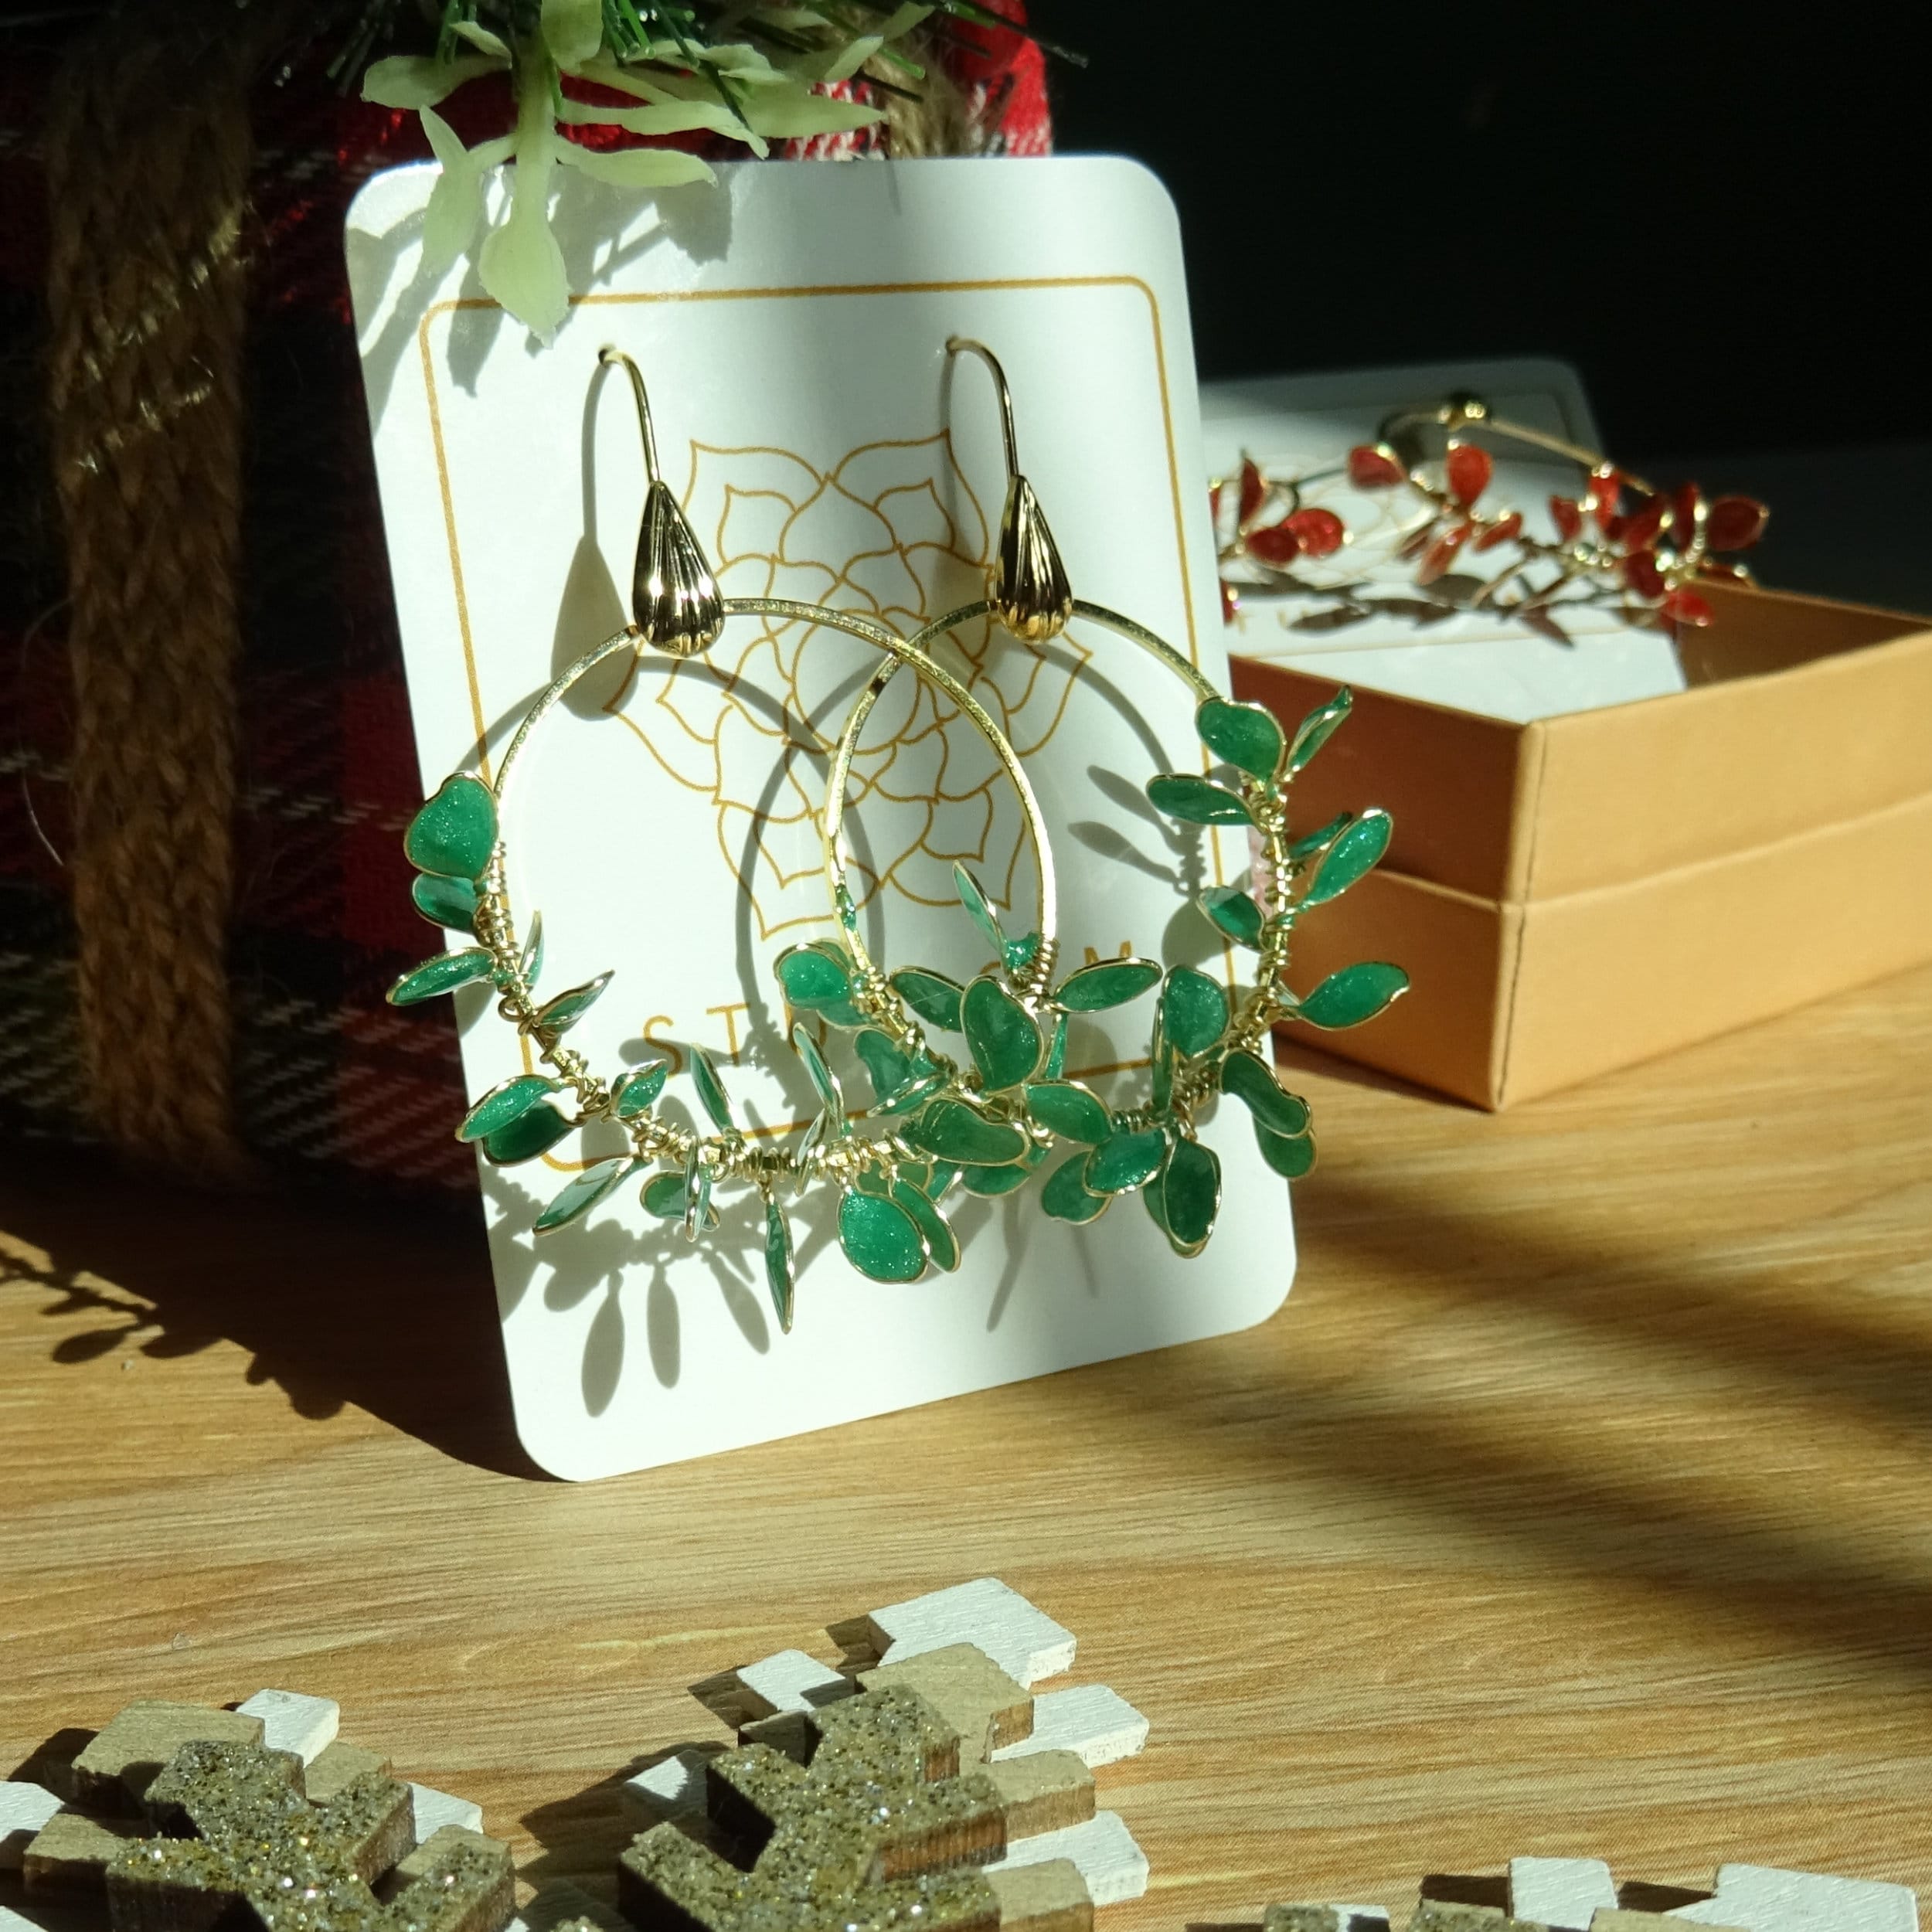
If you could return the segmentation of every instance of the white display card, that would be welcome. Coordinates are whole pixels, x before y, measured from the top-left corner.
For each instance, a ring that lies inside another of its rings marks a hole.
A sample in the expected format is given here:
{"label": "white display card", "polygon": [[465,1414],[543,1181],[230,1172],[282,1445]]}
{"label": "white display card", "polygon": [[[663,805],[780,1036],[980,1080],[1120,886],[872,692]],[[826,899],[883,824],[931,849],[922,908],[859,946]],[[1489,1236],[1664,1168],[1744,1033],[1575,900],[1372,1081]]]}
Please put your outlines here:
{"label": "white display card", "polygon": [[[1393,555],[1396,537],[1417,505],[1408,491],[1363,492],[1339,474],[1307,487],[1304,502],[1334,509],[1349,529],[1348,545],[1330,559],[1297,560],[1293,573],[1318,593],[1308,597],[1245,597],[1228,638],[1232,651],[1359,685],[1517,723],[1658,696],[1685,688],[1674,642],[1666,632],[1633,627],[1612,606],[1565,604],[1556,613],[1566,644],[1493,612],[1461,613],[1417,623],[1409,566]],[[1513,359],[1240,380],[1202,386],[1202,437],[1210,474],[1231,475],[1245,452],[1282,476],[1337,469],[1352,445],[1376,441],[1379,423],[1398,410],[1434,406],[1458,391],[1481,395],[1494,414],[1592,449],[1600,447],[1580,380],[1566,364]],[[1477,437],[1495,458],[1495,474],[1482,503],[1521,509],[1533,535],[1553,536],[1547,505],[1552,493],[1576,496],[1583,485],[1577,468],[1499,437]],[[1376,614],[1331,628],[1336,600],[1318,594],[1328,586],[1369,580],[1362,598]]]}
{"label": "white display card", "polygon": [[[553,675],[621,625],[643,488],[639,440],[623,374],[596,369],[606,342],[635,356],[649,382],[662,464],[730,595],[784,595],[849,607],[902,628],[977,597],[1004,488],[998,411],[984,366],[944,355],[949,334],[980,337],[1005,362],[1022,450],[1080,595],[1140,618],[1226,685],[1177,226],[1164,190],[1131,163],[1080,160],[726,165],[717,182],[642,196],[566,174],[553,215],[576,298],[553,345],[536,345],[458,270],[436,286],[419,269],[427,167],[373,179],[350,212],[348,247],[395,590],[426,791],[505,739]],[[966,1258],[957,1274],[889,1287],[857,1277],[836,1247],[830,1188],[797,1202],[797,1325],[781,1335],[767,1300],[756,1195],[733,1190],[716,1238],[696,1248],[623,1189],[580,1224],[533,1243],[530,1222],[583,1155],[480,1170],[519,1430],[539,1464],[572,1478],[655,1465],[1247,1326],[1280,1305],[1294,1266],[1287,1188],[1260,1160],[1244,1110],[1225,1104],[1205,1132],[1224,1162],[1225,1202],[1211,1247],[1192,1263],[1175,1258],[1134,1197],[1079,1230],[1045,1218],[1034,1196],[947,1200]],[[782,1132],[813,1111],[770,963],[790,944],[834,934],[817,848],[827,751],[877,654],[848,636],[740,616],[707,655],[682,664],[623,654],[546,719],[513,787],[504,827],[519,917],[544,914],[548,993],[614,968],[617,978],[571,1036],[607,1073],[699,1043],[715,1055],[743,1118]],[[1206,769],[1182,683],[1124,640],[1083,624],[1042,650],[979,623],[941,652],[1020,748],[1052,825],[1059,868],[1063,970],[1124,950],[1233,969],[1192,896],[1244,870],[1247,855],[1159,821],[1141,789],[1158,770]],[[865,934],[880,961],[971,976],[985,954],[950,883],[955,857],[970,864],[1023,933],[1035,919],[1036,879],[1018,805],[982,739],[902,672],[869,726],[851,816]],[[1152,1000],[1075,1032],[1070,1070],[1130,1095],[1140,1089]],[[521,1043],[474,988],[457,1006],[472,1094],[521,1070]],[[870,1087],[833,1035],[853,1107]],[[680,1072],[669,1104],[696,1106]]]}

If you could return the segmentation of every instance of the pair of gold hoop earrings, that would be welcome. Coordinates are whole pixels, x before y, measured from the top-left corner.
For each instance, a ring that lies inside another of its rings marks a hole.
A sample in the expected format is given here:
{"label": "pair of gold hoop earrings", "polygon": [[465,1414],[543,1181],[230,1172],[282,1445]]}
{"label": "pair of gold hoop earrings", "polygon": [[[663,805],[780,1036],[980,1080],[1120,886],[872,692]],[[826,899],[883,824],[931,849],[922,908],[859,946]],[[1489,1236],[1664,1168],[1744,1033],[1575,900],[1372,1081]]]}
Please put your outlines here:
{"label": "pair of gold hoop earrings", "polygon": [[[718,1223],[713,1198],[722,1185],[747,1185],[762,1198],[767,1281],[781,1327],[792,1326],[794,1269],[791,1223],[780,1197],[825,1182],[838,1189],[837,1238],[851,1264],[874,1281],[903,1284],[958,1265],[960,1245],[943,1208],[951,1189],[989,1197],[1015,1191],[1061,1150],[1038,1196],[1046,1215],[1074,1224],[1096,1220],[1121,1195],[1138,1192],[1160,1233],[1185,1257],[1205,1248],[1221,1206],[1220,1161],[1198,1138],[1199,1117],[1223,1093],[1243,1101],[1267,1165],[1288,1179],[1307,1172],[1315,1158],[1307,1104],[1277,1083],[1263,1045],[1283,1020],[1342,1028],[1373,1017],[1407,986],[1400,968],[1372,961],[1342,969],[1299,997],[1284,985],[1291,930],[1303,913],[1338,896],[1379,860],[1390,838],[1388,815],[1373,808],[1291,838],[1286,811],[1289,784],[1349,713],[1345,689],[1287,733],[1264,707],[1230,702],[1179,652],[1132,618],[1076,597],[1036,495],[1019,468],[1012,397],[1000,362],[982,342],[952,337],[947,352],[978,355],[992,374],[1002,413],[1007,488],[983,598],[939,616],[907,638],[864,614],[777,597],[726,597],[658,467],[648,395],[637,364],[611,347],[599,359],[628,372],[637,405],[648,481],[632,585],[632,622],[572,664],[535,700],[491,777],[460,770],[420,808],[404,838],[419,911],[471,941],[411,969],[388,993],[400,1006],[485,981],[526,1045],[526,1071],[495,1086],[468,1110],[457,1133],[498,1164],[536,1159],[577,1129],[606,1122],[622,1131],[629,1151],[587,1164],[535,1219],[538,1234],[563,1229],[641,1173],[644,1207],[699,1240]],[[680,658],[703,652],[740,614],[826,626],[872,645],[885,658],[856,700],[833,750],[821,832],[835,936],[787,949],[774,968],[794,1019],[790,1038],[819,1102],[815,1119],[788,1141],[750,1135],[739,1122],[714,1060],[693,1046],[687,1065],[709,1131],[694,1130],[661,1110],[672,1064],[660,1060],[605,1077],[566,1039],[612,975],[539,998],[544,947],[540,915],[520,935],[508,892],[502,808],[534,728],[582,678],[617,653],[652,650]],[[1163,773],[1145,787],[1151,804],[1175,821],[1247,831],[1254,847],[1256,889],[1214,886],[1199,902],[1223,939],[1253,954],[1250,985],[1233,992],[1194,966],[1107,957],[1060,975],[1051,839],[1025,766],[997,723],[931,649],[958,627],[989,615],[1026,648],[1043,645],[1075,621],[1107,630],[1155,658],[1190,690],[1198,736],[1223,774]],[[1041,910],[1029,930],[1011,936],[971,872],[954,866],[958,896],[990,951],[987,966],[966,985],[917,965],[888,971],[868,951],[847,878],[846,792],[859,737],[881,695],[902,668],[920,678],[985,736],[1018,794],[1037,856]],[[1117,1107],[1065,1073],[1070,1016],[1118,1007],[1156,990],[1145,1099]],[[851,1112],[825,1049],[833,1033],[845,1034],[874,1092],[870,1108]],[[959,1039],[963,1055],[935,1045],[934,1033]]]}

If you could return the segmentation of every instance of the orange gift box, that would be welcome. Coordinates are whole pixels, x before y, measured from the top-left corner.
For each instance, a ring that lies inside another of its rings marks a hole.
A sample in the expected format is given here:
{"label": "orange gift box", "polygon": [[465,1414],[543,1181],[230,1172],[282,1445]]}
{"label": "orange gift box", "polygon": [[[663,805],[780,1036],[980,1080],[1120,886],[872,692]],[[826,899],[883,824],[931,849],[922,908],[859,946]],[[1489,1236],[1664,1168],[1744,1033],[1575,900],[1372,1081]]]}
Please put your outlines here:
{"label": "orange gift box", "polygon": [[[1301,988],[1359,959],[1391,959],[1408,970],[1412,991],[1372,1022],[1346,1032],[1293,1029],[1295,1039],[1496,1110],[1757,1020],[1932,957],[1932,631],[1921,619],[1790,594],[1701,583],[1716,613],[1711,627],[1681,637],[1685,692],[1520,725],[1359,689],[1352,716],[1294,783],[1295,824],[1306,828],[1372,803],[1393,814],[1393,842],[1379,868],[1296,930],[1294,981]],[[1333,693],[1333,680],[1236,656],[1234,692],[1271,707],[1287,728]]]}

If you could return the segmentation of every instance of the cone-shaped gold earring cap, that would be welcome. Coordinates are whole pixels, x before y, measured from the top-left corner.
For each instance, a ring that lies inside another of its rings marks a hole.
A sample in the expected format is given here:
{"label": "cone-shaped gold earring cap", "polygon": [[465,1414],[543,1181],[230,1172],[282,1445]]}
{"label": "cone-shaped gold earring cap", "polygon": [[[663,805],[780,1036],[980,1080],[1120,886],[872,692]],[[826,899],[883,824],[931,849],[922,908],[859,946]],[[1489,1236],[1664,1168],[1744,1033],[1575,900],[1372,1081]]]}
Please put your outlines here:
{"label": "cone-shaped gold earring cap", "polygon": [[722,633],[725,620],[723,600],[710,568],[678,502],[666,483],[653,480],[647,493],[633,575],[631,607],[635,626],[646,643],[672,656],[689,657],[708,648]]}
{"label": "cone-shaped gold earring cap", "polygon": [[1052,533],[1032,486],[1022,474],[1010,477],[1005,499],[996,551],[986,577],[987,597],[995,616],[1006,628],[1024,641],[1043,641],[1060,633],[1072,613],[1073,600],[1068,578]]}

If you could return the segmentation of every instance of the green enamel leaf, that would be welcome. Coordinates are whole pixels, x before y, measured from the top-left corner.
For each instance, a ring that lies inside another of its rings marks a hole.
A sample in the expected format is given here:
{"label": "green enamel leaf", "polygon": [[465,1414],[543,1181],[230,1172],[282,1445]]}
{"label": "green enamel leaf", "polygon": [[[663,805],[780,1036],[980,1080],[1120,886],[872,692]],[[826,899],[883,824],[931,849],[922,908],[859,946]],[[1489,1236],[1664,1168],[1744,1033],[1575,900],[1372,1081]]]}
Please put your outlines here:
{"label": "green enamel leaf", "polygon": [[1210,1237],[1219,1209],[1222,1190],[1221,1164],[1212,1150],[1184,1137],[1175,1141],[1157,1184],[1162,1199],[1163,1225],[1176,1248],[1186,1254],[1198,1252]]}
{"label": "green enamel leaf", "polygon": [[576,1023],[602,994],[614,975],[608,971],[587,982],[558,995],[538,1010],[538,1024],[543,1030],[560,1035]]}
{"label": "green enamel leaf", "polygon": [[412,883],[411,896],[417,911],[432,924],[473,934],[478,900],[474,886],[468,880],[419,873]]}
{"label": "green enamel leaf", "polygon": [[729,1096],[714,1062],[702,1049],[692,1048],[690,1063],[691,1076],[705,1110],[714,1125],[721,1130],[733,1130],[734,1124]]}
{"label": "green enamel leaf", "polygon": [[464,1143],[482,1140],[510,1124],[548,1095],[557,1090],[559,1083],[546,1076],[533,1073],[513,1077],[489,1090],[471,1108],[457,1131],[456,1138]]}
{"label": "green enamel leaf", "polygon": [[1069,1021],[1063,1013],[1056,1022],[1047,1055],[1042,1068],[1040,1077],[1046,1081],[1058,1081],[1064,1073],[1067,1053]]}
{"label": "green enamel leaf", "polygon": [[948,1162],[934,1162],[926,1168],[923,1179],[919,1183],[929,1199],[939,1202],[957,1180],[961,1170],[958,1164]]}
{"label": "green enamel leaf", "polygon": [[1083,1177],[1087,1157],[1075,1154],[1057,1167],[1043,1185],[1039,1198],[1041,1208],[1050,1217],[1078,1224],[1090,1222],[1104,1211],[1112,1197],[1093,1193],[1085,1185]]}
{"label": "green enamel leaf", "polygon": [[907,968],[892,975],[890,983],[911,1011],[927,1022],[950,1031],[961,1031],[961,1003],[964,988],[957,982],[942,975],[915,968]]}
{"label": "green enamel leaf", "polygon": [[947,1077],[944,1069],[934,1068],[904,1086],[878,1104],[875,1111],[883,1116],[896,1116],[914,1111],[947,1084]]}
{"label": "green enamel leaf", "polygon": [[940,1159],[968,1165],[1002,1165],[1022,1159],[1030,1144],[1026,1135],[1015,1125],[992,1121],[963,1101],[946,1098],[933,1101],[906,1128],[904,1138],[915,1148]]}
{"label": "green enamel leaf", "polygon": [[1302,903],[1313,906],[1335,899],[1364,876],[1379,862],[1387,849],[1393,826],[1389,814],[1379,808],[1371,808],[1343,831],[1321,858]]}
{"label": "green enamel leaf", "polygon": [[1287,767],[1291,774],[1300,772],[1309,763],[1349,713],[1352,702],[1352,692],[1346,686],[1338,689],[1332,699],[1310,712],[1298,725],[1290,744]]}
{"label": "green enamel leaf", "polygon": [[1165,774],[1148,781],[1145,790],[1151,804],[1168,816],[1190,823],[1212,825],[1252,823],[1247,806],[1235,792],[1206,777],[1186,774]]}
{"label": "green enamel leaf", "polygon": [[1085,1158],[1082,1182],[1091,1192],[1112,1195],[1142,1185],[1157,1172],[1166,1152],[1166,1136],[1158,1127],[1134,1131],[1116,1131]]}
{"label": "green enamel leaf", "polygon": [[1029,1114],[1037,1124],[1059,1138],[1086,1146],[1095,1146],[1105,1139],[1111,1130],[1111,1119],[1105,1105],[1087,1088],[1074,1082],[1050,1082],[1027,1087],[1025,1097]]}
{"label": "green enamel leaf", "polygon": [[628,1070],[619,1077],[612,1090],[617,1117],[622,1121],[634,1118],[649,1107],[664,1089],[670,1070],[668,1062],[660,1061]]}
{"label": "green enamel leaf", "polygon": [[389,989],[386,997],[389,1004],[400,1007],[451,992],[460,987],[490,976],[492,956],[484,948],[471,948],[439,956],[417,966],[400,976]]}
{"label": "green enamel leaf", "polygon": [[1142,959],[1106,960],[1081,968],[1066,978],[1053,995],[1056,1003],[1069,1011],[1085,1012],[1104,1010],[1129,1002],[1159,982],[1162,970],[1155,961]]}
{"label": "green enamel leaf", "polygon": [[1005,940],[1002,949],[1002,961],[1006,972],[1010,975],[1022,973],[1037,954],[1041,942],[1041,934],[1035,930],[1019,939]]}
{"label": "green enamel leaf", "polygon": [[540,975],[544,957],[544,936],[542,915],[539,912],[533,915],[529,934],[521,954],[519,964],[526,988],[534,988]]}
{"label": "green enamel leaf", "polygon": [[996,1198],[1016,1190],[1027,1183],[1034,1171],[1034,1163],[1025,1161],[1009,1165],[965,1165],[960,1171],[960,1184],[968,1192],[983,1198]]}
{"label": "green enamel leaf", "polygon": [[1288,855],[1291,862],[1299,863],[1330,845],[1355,820],[1353,813],[1344,811],[1317,830],[1292,842],[1288,848]]}
{"label": "green enamel leaf", "polygon": [[1196,731],[1202,743],[1216,757],[1263,781],[1272,779],[1280,766],[1284,751],[1284,741],[1280,726],[1272,715],[1261,706],[1214,699],[1202,703],[1196,713]]}
{"label": "green enamel leaf", "polygon": [[1178,1056],[1166,1036],[1164,1003],[1157,1002],[1150,1040],[1151,1103],[1155,1114],[1165,1117],[1170,1107],[1173,1082],[1178,1064]]}
{"label": "green enamel leaf", "polygon": [[892,1183],[885,1172],[869,1167],[859,1169],[852,1183],[859,1192],[880,1198],[889,1197]]}
{"label": "green enamel leaf", "polygon": [[952,870],[959,899],[998,958],[1004,959],[1007,941],[998,917],[976,878],[963,864],[955,862]]}
{"label": "green enamel leaf", "polygon": [[712,1173],[699,1146],[694,1145],[688,1155],[683,1175],[684,1207],[684,1230],[686,1240],[695,1241],[711,1217]]}
{"label": "green enamel leaf", "polygon": [[842,1093],[838,1083],[803,1022],[795,1022],[791,1031],[791,1044],[802,1062],[829,1124],[835,1130],[842,1127],[845,1117]]}
{"label": "green enamel leaf", "polygon": [[1199,896],[1199,904],[1207,917],[1225,936],[1250,949],[1259,949],[1261,941],[1264,917],[1260,907],[1250,895],[1236,887],[1223,886],[1209,889]]}
{"label": "green enamel leaf", "polygon": [[1400,967],[1384,962],[1362,962],[1331,974],[1299,1002],[1297,1016],[1321,1029],[1337,1029],[1354,1026],[1376,1016],[1409,988],[1408,976]]}
{"label": "green enamel leaf", "polygon": [[1306,1101],[1281,1088],[1270,1069],[1256,1054],[1244,1053],[1230,1055],[1220,1070],[1221,1090],[1243,1101],[1260,1126],[1276,1134],[1291,1135],[1303,1133],[1308,1125],[1309,1113]]}
{"label": "green enamel leaf", "polygon": [[[650,1179],[641,1192],[641,1203],[647,1211],[662,1219],[682,1221],[686,1213],[686,1179],[683,1170],[660,1172]],[[716,1226],[718,1219],[714,1209],[709,1216],[709,1225]]]}
{"label": "green enamel leaf", "polygon": [[1291,1180],[1301,1178],[1311,1170],[1315,1162],[1315,1150],[1312,1137],[1306,1134],[1291,1137],[1272,1134],[1256,1123],[1256,1136],[1258,1147],[1266,1164],[1277,1173]]}
{"label": "green enamel leaf", "polygon": [[877,1099],[883,1103],[928,1070],[906,1053],[884,1032],[874,1029],[859,1032],[852,1044],[865,1066]]}
{"label": "green enamel leaf", "polygon": [[407,828],[404,840],[406,855],[420,872],[474,881],[486,869],[495,845],[498,826],[495,800],[488,787],[471,774],[458,773],[446,780],[434,796],[421,807]]}
{"label": "green enamel leaf", "polygon": [[852,975],[842,952],[825,941],[793,947],[779,955],[774,968],[788,1003],[796,1009],[809,1012],[850,1000]]}
{"label": "green enamel leaf", "polygon": [[962,998],[961,1019],[968,1046],[986,1091],[999,1092],[1021,1084],[1035,1074],[1042,1058],[1044,1044],[1038,1026],[1025,1008],[992,975],[981,975],[968,985]]}
{"label": "green enamel leaf", "polygon": [[793,1323],[794,1290],[794,1250],[788,1222],[776,1200],[766,1197],[764,1256],[769,1294],[781,1332],[790,1333]]}
{"label": "green enamel leaf", "polygon": [[951,1272],[958,1267],[961,1253],[957,1237],[930,1198],[920,1188],[903,1178],[892,1188],[891,1197],[915,1223],[924,1240],[932,1263],[943,1271]]}
{"label": "green enamel leaf", "polygon": [[638,1163],[629,1156],[616,1156],[594,1164],[573,1179],[548,1205],[533,1223],[533,1231],[539,1234],[553,1231],[577,1219],[601,1201],[634,1171]]}
{"label": "green enamel leaf", "polygon": [[892,1200],[849,1192],[842,1199],[838,1213],[838,1236],[842,1247],[851,1264],[870,1279],[885,1283],[903,1283],[917,1280],[928,1265],[928,1253],[919,1226],[906,1209]]}
{"label": "green enamel leaf", "polygon": [[573,1131],[571,1123],[549,1103],[539,1100],[481,1142],[486,1158],[496,1165],[515,1165],[543,1154]]}
{"label": "green enamel leaf", "polygon": [[1229,1022],[1229,1002],[1225,989],[1212,978],[1184,964],[1171,969],[1162,995],[1163,1023],[1166,1039],[1177,1053],[1190,1058],[1206,1052],[1219,1039]]}

